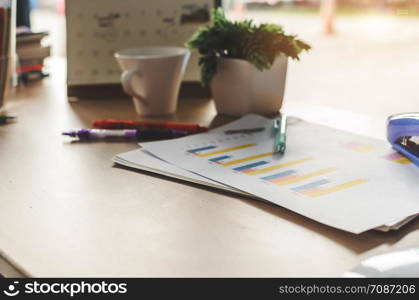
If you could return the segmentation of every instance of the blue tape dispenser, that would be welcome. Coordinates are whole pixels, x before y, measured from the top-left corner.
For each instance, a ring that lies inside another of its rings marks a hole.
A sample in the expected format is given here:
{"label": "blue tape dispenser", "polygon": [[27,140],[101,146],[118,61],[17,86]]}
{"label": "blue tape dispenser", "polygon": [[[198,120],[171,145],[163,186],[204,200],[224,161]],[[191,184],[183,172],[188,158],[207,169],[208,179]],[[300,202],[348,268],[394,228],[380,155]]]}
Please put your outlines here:
{"label": "blue tape dispenser", "polygon": [[387,137],[388,141],[392,144],[393,148],[408,158],[419,167],[419,113],[405,113],[393,115],[388,118],[387,133]]}

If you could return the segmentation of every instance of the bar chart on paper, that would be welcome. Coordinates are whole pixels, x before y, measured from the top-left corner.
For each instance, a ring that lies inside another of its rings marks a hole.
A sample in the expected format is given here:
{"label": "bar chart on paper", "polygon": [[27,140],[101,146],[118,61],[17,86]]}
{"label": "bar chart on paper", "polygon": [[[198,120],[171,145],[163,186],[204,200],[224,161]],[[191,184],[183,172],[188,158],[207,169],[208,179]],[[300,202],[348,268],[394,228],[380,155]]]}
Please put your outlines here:
{"label": "bar chart on paper", "polygon": [[[287,132],[287,150],[284,155],[273,154],[273,131],[268,129],[272,121],[252,114],[226,126],[221,130],[164,142],[153,142],[142,145],[146,150],[172,164],[216,182],[256,196],[328,225],[352,232],[358,233],[411,216],[419,212],[419,203],[417,203],[419,168],[414,167],[406,158],[392,150],[384,141],[376,140],[304,122],[289,125]],[[223,131],[265,126],[265,131],[254,134],[225,135]],[[393,199],[403,199],[404,206]],[[381,214],[376,213],[378,207]]]}
{"label": "bar chart on paper", "polygon": [[[308,157],[292,160],[284,160],[279,163],[275,163],[273,152],[254,154],[255,144],[242,144],[232,147],[222,147],[218,145],[212,145],[189,149],[186,152],[200,158],[206,159],[210,162],[225,167],[232,172],[237,172],[251,176],[260,181],[268,183],[274,186],[288,188],[298,195],[315,198],[343,191],[367,183],[367,179],[358,178],[339,183],[334,183],[332,173],[339,171],[335,168],[322,168],[309,172],[304,170],[304,163],[313,162],[314,158]],[[363,152],[371,151],[371,149],[357,144],[351,144],[351,147],[357,146],[356,151]],[[325,175],[329,175],[327,179],[323,178]],[[300,183],[301,185],[294,187]],[[269,173],[270,175],[264,176]],[[236,153],[240,151],[238,155]]]}
{"label": "bar chart on paper", "polygon": [[382,156],[383,159],[396,163],[401,164],[409,164],[412,162],[407,158],[405,157],[401,154],[397,152],[392,152],[392,153]]}

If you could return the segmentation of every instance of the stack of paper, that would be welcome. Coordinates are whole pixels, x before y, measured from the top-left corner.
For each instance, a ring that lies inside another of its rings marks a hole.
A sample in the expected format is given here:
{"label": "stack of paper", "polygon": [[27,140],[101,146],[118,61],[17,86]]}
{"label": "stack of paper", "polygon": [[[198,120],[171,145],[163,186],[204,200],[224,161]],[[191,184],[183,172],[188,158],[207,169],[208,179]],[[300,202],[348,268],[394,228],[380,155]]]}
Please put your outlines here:
{"label": "stack of paper", "polygon": [[[273,141],[271,120],[255,115],[249,115],[237,121],[211,132],[168,141],[142,143],[142,149],[119,155],[113,161],[131,167],[146,170],[242,194],[246,194],[284,207],[327,225],[355,233],[359,233],[376,228],[383,230],[397,229],[419,213],[419,201],[417,197],[419,190],[419,169],[388,146],[385,142],[300,121],[290,122],[287,133],[288,138],[287,149],[284,157],[272,154]],[[252,134],[226,135],[224,130],[248,128],[264,126],[266,131]]]}

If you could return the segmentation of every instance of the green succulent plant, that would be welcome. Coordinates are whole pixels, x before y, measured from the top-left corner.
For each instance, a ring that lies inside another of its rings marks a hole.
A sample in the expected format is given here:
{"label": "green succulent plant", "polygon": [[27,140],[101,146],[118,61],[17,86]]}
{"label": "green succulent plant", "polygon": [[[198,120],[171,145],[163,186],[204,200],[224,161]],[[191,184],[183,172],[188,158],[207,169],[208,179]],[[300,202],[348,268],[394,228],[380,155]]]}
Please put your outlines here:
{"label": "green succulent plant", "polygon": [[310,45],[299,39],[294,35],[286,35],[282,27],[274,24],[265,24],[255,25],[252,20],[236,21],[234,22],[227,19],[222,9],[213,9],[212,20],[212,24],[199,29],[186,44],[188,48],[198,50],[200,55],[199,64],[201,68],[201,80],[204,85],[208,85],[217,71],[217,59],[220,57],[242,59],[247,61],[252,64],[260,71],[270,69],[276,57],[280,54],[299,60],[299,55],[303,50],[307,51],[311,49]]}

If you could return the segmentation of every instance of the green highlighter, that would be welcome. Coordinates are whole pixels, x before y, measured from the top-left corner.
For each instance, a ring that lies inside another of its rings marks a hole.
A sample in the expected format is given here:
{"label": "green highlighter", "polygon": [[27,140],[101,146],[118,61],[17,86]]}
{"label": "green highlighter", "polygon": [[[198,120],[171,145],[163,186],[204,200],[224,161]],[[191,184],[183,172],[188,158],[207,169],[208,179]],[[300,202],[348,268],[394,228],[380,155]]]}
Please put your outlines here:
{"label": "green highlighter", "polygon": [[274,139],[274,147],[273,152],[276,153],[283,154],[285,153],[286,145],[286,136],[287,118],[284,114],[283,116],[282,114],[281,119],[275,119],[273,122],[273,128],[275,136]]}

